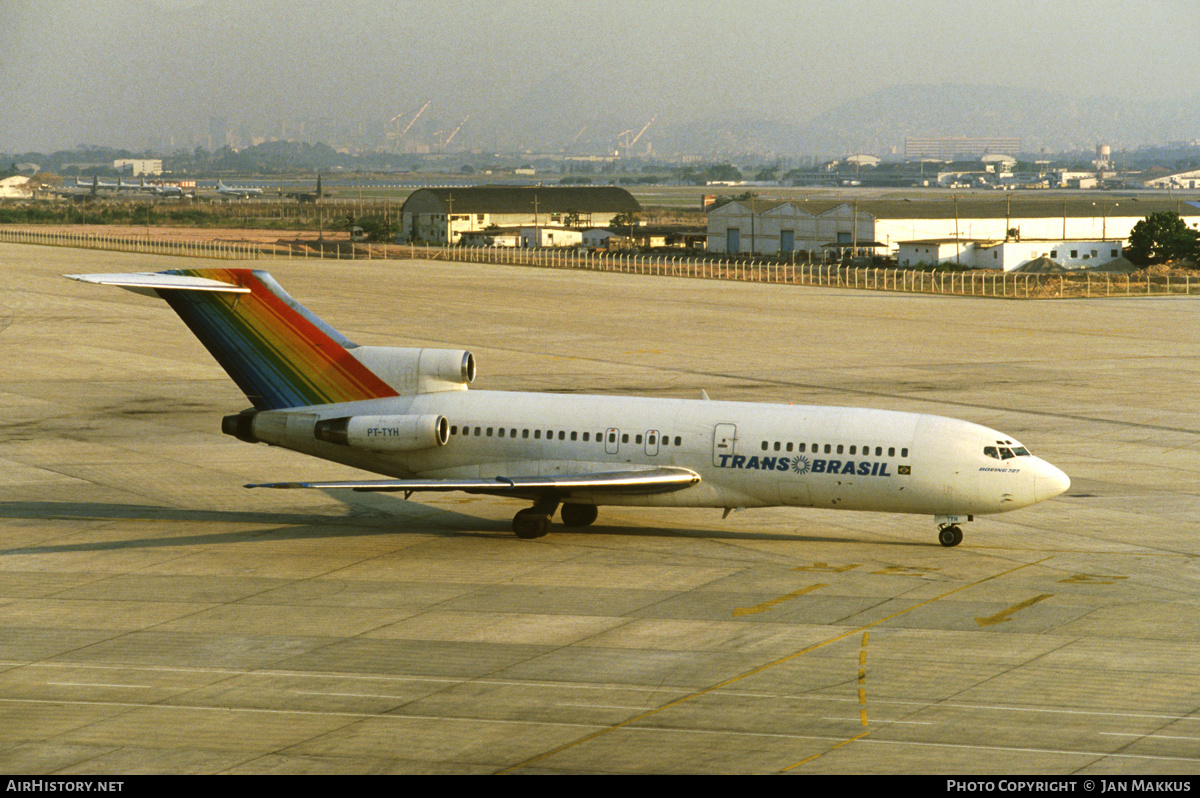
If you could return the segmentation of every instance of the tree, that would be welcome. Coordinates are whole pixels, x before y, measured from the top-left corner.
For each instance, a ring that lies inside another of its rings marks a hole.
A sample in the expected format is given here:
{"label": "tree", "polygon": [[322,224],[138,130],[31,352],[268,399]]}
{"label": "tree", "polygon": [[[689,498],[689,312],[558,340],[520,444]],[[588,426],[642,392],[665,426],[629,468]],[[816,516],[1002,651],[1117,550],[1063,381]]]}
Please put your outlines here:
{"label": "tree", "polygon": [[1178,213],[1169,211],[1153,212],[1136,224],[1129,235],[1130,245],[1124,253],[1130,261],[1142,266],[1169,261],[1185,259],[1200,260],[1200,231],[1190,228]]}

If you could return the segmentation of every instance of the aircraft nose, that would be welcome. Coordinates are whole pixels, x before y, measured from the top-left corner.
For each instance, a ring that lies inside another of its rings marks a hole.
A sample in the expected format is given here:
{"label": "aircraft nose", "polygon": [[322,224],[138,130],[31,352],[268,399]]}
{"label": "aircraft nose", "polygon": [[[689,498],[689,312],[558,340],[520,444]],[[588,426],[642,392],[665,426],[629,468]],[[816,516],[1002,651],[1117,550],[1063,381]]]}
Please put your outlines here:
{"label": "aircraft nose", "polygon": [[1038,467],[1035,471],[1034,486],[1034,502],[1044,501],[1064,493],[1070,486],[1070,479],[1064,472],[1046,461],[1039,461]]}

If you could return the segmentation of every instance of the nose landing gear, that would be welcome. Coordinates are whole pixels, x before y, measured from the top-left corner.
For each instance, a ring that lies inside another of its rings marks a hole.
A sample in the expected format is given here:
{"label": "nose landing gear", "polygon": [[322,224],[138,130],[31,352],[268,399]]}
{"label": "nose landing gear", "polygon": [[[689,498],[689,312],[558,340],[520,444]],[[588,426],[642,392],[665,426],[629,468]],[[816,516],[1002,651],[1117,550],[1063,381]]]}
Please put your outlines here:
{"label": "nose landing gear", "polygon": [[973,516],[937,516],[935,520],[938,525],[938,539],[940,544],[945,547],[953,547],[961,543],[963,536],[959,523],[973,520]]}
{"label": "nose landing gear", "polygon": [[960,528],[956,525],[945,525],[939,528],[938,539],[942,546],[947,547],[953,547],[958,545],[962,540],[963,534]]}

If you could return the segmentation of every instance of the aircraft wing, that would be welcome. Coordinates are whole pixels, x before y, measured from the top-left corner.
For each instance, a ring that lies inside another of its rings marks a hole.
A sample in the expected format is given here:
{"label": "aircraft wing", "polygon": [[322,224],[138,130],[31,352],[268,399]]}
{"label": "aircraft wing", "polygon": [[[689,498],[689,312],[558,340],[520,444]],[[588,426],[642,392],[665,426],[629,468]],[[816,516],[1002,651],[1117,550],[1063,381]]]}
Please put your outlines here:
{"label": "aircraft wing", "polygon": [[337,488],[381,492],[458,491],[496,495],[524,496],[551,493],[566,495],[573,493],[646,494],[673,492],[698,483],[701,476],[690,469],[679,467],[662,468],[595,473],[507,477],[455,479],[399,479],[311,482],[287,482],[248,484],[247,488],[308,489],[328,489]]}

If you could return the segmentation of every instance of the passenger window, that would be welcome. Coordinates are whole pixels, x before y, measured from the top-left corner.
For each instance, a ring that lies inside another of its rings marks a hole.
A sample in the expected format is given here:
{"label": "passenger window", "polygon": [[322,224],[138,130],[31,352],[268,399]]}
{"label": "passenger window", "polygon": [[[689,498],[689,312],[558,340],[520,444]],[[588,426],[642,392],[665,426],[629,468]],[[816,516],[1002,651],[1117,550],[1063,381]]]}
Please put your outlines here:
{"label": "passenger window", "polygon": [[906,448],[902,448],[901,451],[901,457],[903,458],[907,458],[908,456],[908,449]]}
{"label": "passenger window", "polygon": [[572,431],[570,437],[571,441],[576,441],[578,438],[578,434],[576,431]]}
{"label": "passenger window", "polygon": [[643,441],[643,437],[642,434],[637,434],[635,437],[635,444],[641,445]]}
{"label": "passenger window", "polygon": [[681,438],[680,436],[676,436],[674,440],[674,445],[676,446],[680,446],[681,444]]}
{"label": "passenger window", "polygon": [[[786,451],[788,452],[792,452],[793,450],[793,443],[791,442],[787,442],[786,447]],[[803,446],[803,444],[800,445]]]}
{"label": "passenger window", "polygon": [[501,438],[505,437],[505,429],[503,428],[499,428],[498,431],[498,437],[502,437]]}
{"label": "passenger window", "polygon": [[590,434],[589,432],[585,432],[584,431],[582,440],[585,442],[589,442],[589,438]]}
{"label": "passenger window", "polygon": [[856,446],[852,445],[851,445],[849,449],[849,454],[854,455],[856,454]]}
{"label": "passenger window", "polygon": [[883,451],[882,448],[877,446],[875,449],[875,455],[878,456],[882,456]]}
{"label": "passenger window", "polygon": [[761,450],[763,451],[767,451],[769,447],[769,443],[765,440],[761,442]]}
{"label": "passenger window", "polygon": [[523,429],[522,432],[522,438],[526,440],[529,436],[529,430],[527,429]]}
{"label": "passenger window", "polygon": [[888,450],[888,456],[890,457],[894,457],[895,455],[895,448],[893,447],[889,447]]}
{"label": "passenger window", "polygon": [[648,436],[648,444],[652,446],[656,444],[656,436],[652,434]]}
{"label": "passenger window", "polygon": [[451,428],[451,435],[455,435],[458,434],[458,430],[457,425],[452,425]]}
{"label": "passenger window", "polygon": [[493,428],[489,426],[486,430],[486,436],[490,438],[493,434]]}
{"label": "passenger window", "polygon": [[609,434],[609,436],[608,440],[611,444],[616,442],[616,433],[614,432]]}
{"label": "passenger window", "polygon": [[534,430],[534,438],[540,440],[541,436],[541,431],[539,428],[538,430]]}
{"label": "passenger window", "polygon": [[836,453],[840,455],[841,454],[843,453],[843,445],[839,444],[836,448]]}
{"label": "passenger window", "polygon": [[565,436],[565,431],[559,431],[558,436],[559,441],[565,440],[566,434]]}
{"label": "passenger window", "polygon": [[624,433],[621,437],[621,442],[624,443],[628,443],[629,441],[629,435],[628,433]]}
{"label": "passenger window", "polygon": [[831,453],[831,445],[829,444],[825,444],[824,447],[824,453],[828,454]]}
{"label": "passenger window", "polygon": [[479,427],[475,427],[474,430],[474,435],[476,436],[480,436],[481,434],[481,428]]}

